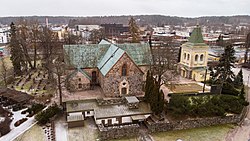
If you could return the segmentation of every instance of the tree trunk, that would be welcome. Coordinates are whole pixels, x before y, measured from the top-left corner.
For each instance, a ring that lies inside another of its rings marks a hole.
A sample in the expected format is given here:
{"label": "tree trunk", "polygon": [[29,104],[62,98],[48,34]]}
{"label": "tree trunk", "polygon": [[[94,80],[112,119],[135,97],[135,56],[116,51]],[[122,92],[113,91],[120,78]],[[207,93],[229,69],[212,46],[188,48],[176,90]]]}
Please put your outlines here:
{"label": "tree trunk", "polygon": [[60,106],[63,106],[62,101],[62,94],[61,81],[61,75],[56,76],[58,77],[58,86],[59,94]]}

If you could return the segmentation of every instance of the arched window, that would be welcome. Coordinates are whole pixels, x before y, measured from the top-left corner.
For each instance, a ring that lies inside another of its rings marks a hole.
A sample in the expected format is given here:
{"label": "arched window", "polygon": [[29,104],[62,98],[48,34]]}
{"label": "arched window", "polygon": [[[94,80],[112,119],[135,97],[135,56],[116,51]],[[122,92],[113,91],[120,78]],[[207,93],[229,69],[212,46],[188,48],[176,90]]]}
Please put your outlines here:
{"label": "arched window", "polygon": [[95,84],[97,83],[97,75],[96,71],[93,71],[92,74],[92,83]]}
{"label": "arched window", "polygon": [[186,60],[186,53],[184,53],[184,60]]}
{"label": "arched window", "polygon": [[121,90],[121,94],[124,95],[128,94],[127,93],[127,88],[122,88]]}
{"label": "arched window", "polygon": [[204,57],[203,53],[200,57],[200,61],[202,61],[203,63]]}
{"label": "arched window", "polygon": [[195,61],[198,61],[198,55],[196,53],[195,57]]}
{"label": "arched window", "polygon": [[188,54],[187,60],[191,59],[190,58],[190,54]]}
{"label": "arched window", "polygon": [[125,63],[122,67],[122,76],[127,76],[127,65]]}

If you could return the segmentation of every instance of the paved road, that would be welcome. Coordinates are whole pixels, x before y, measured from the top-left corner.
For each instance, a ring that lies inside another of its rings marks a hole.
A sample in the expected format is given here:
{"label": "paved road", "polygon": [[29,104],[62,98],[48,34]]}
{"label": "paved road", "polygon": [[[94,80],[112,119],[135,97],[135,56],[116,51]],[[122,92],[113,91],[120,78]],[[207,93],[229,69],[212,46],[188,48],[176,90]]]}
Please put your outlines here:
{"label": "paved road", "polygon": [[[248,112],[246,117],[240,126],[237,127],[228,134],[225,140],[228,141],[248,141],[250,138],[250,112],[249,108],[250,110],[250,104],[248,107]],[[250,87],[249,81],[250,77],[250,70],[244,69],[243,70],[243,77],[244,83]],[[249,102],[250,100],[250,88],[248,91],[248,94],[247,98]],[[233,70],[236,74],[239,70],[239,68],[237,68]]]}
{"label": "paved road", "polygon": [[0,140],[1,141],[11,141],[13,140],[21,134],[30,128],[35,124],[36,124],[36,119],[35,121],[34,116],[30,118],[29,117],[27,121],[20,125],[20,126],[13,129],[7,134],[6,135],[1,137]]}

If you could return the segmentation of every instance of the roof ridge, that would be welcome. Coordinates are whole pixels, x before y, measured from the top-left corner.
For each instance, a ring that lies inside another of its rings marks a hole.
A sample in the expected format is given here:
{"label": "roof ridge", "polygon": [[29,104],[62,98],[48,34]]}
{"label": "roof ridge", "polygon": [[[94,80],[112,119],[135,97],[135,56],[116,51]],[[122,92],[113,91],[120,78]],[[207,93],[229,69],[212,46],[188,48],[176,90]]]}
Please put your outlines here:
{"label": "roof ridge", "polygon": [[113,54],[112,52],[112,54],[105,62],[99,69],[101,70],[106,64],[115,54],[120,48],[116,46],[114,45],[116,47],[117,47],[117,48]]}
{"label": "roof ridge", "polygon": [[204,43],[203,36],[202,35],[201,28],[198,24],[193,30],[189,39],[188,40],[189,42],[194,43]]}

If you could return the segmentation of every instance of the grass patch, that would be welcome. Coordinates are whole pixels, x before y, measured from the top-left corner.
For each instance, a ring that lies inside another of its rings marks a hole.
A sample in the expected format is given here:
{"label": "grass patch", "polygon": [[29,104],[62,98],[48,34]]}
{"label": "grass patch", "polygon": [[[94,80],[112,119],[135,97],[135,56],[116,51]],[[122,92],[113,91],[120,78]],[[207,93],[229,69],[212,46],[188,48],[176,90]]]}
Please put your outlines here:
{"label": "grass patch", "polygon": [[96,126],[92,123],[91,124],[89,120],[85,120],[84,123],[84,127],[78,127],[72,128],[68,128],[68,140],[71,141],[95,141],[98,137],[98,130]]}
{"label": "grass patch", "polygon": [[152,134],[154,140],[157,141],[174,141],[178,139],[180,139],[186,141],[186,140],[189,141],[220,141],[225,140],[225,138],[230,129],[234,128],[234,125],[230,124],[225,124],[227,125],[222,125],[207,127],[190,129],[186,130],[174,131],[164,132],[156,133]]}
{"label": "grass patch", "polygon": [[[195,83],[188,83],[186,84],[166,84],[167,88],[173,92],[174,93],[181,93],[179,94],[188,93],[198,93],[199,91],[203,91],[203,87]],[[205,91],[208,91],[206,88]]]}
{"label": "grass patch", "polygon": [[16,138],[14,141],[35,141],[33,140],[40,141],[44,141],[46,140],[43,129],[42,128],[42,127],[36,124],[37,125],[35,125],[25,132]]}

